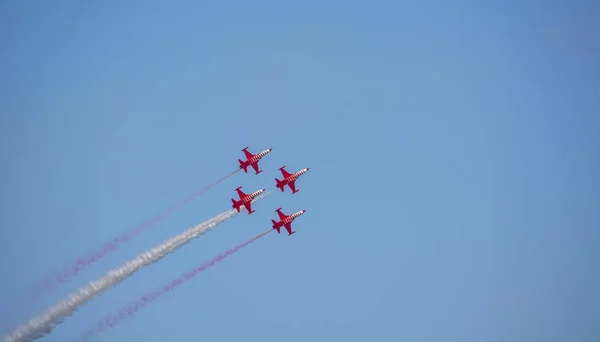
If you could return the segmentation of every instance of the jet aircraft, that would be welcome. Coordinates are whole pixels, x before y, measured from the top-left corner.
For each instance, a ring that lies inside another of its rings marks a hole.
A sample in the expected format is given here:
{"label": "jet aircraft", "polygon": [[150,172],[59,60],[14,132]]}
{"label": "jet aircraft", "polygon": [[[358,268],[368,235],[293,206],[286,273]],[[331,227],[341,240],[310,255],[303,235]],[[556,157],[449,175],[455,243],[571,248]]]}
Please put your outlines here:
{"label": "jet aircraft", "polygon": [[285,188],[286,183],[292,191],[292,195],[300,190],[295,188],[295,180],[303,174],[307,172],[310,168],[306,168],[299,171],[291,174],[285,170],[285,165],[278,169],[282,172],[283,180],[279,180],[278,178],[275,178],[278,189],[279,187],[283,193]]}
{"label": "jet aircraft", "polygon": [[279,221],[271,220],[273,224],[273,229],[276,229],[279,234],[281,226],[285,227],[288,232],[288,236],[294,234],[295,232],[296,231],[292,231],[291,224],[296,218],[300,216],[306,212],[306,210],[302,210],[290,215],[287,215],[281,212],[281,207],[275,210],[278,213],[279,217]]}
{"label": "jet aircraft", "polygon": [[242,150],[245,154],[246,159],[247,160],[243,161],[240,159],[238,159],[240,166],[241,170],[242,168],[246,174],[248,171],[248,167],[250,166],[255,170],[255,174],[259,174],[264,170],[259,170],[258,165],[258,161],[267,154],[272,151],[272,147],[264,151],[257,154],[253,154],[247,150],[249,148],[247,147],[246,147]]}
{"label": "jet aircraft", "polygon": [[241,205],[244,205],[247,210],[249,215],[250,214],[252,213],[256,210],[252,210],[251,205],[252,202],[255,198],[257,196],[265,191],[265,189],[262,189],[250,194],[245,194],[243,191],[239,190],[243,187],[239,186],[241,187],[236,188],[237,193],[240,198],[240,200],[236,201],[235,199],[231,198],[232,204],[233,202],[232,207],[237,210],[238,214],[239,213],[241,209]]}

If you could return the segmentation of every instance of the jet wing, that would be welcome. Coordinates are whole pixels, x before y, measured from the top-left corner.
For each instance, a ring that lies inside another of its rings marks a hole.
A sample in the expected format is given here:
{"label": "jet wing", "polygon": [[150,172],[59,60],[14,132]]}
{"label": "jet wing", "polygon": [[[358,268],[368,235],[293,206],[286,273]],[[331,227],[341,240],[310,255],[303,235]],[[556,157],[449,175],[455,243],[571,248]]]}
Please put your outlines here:
{"label": "jet wing", "polygon": [[245,203],[244,204],[245,208],[247,209],[248,213],[251,213],[252,212],[251,203],[252,202],[247,202]]}
{"label": "jet wing", "polygon": [[284,226],[288,232],[289,236],[290,235],[292,234],[291,223],[288,223],[284,224]]}
{"label": "jet wing", "polygon": [[244,152],[247,159],[249,159],[253,157],[255,155],[251,153],[244,149],[243,152]]}
{"label": "jet wing", "polygon": [[283,168],[280,169],[281,172],[283,177],[286,178],[290,176],[290,173],[288,172]]}
{"label": "jet wing", "polygon": [[293,181],[289,181],[288,184],[290,188],[293,191],[291,192],[296,192],[295,181],[295,180]]}
{"label": "jet wing", "polygon": [[237,192],[239,197],[240,197],[241,200],[243,198],[248,195],[239,189],[236,189]]}
{"label": "jet wing", "polygon": [[279,219],[282,220],[286,218],[288,216],[280,211],[277,211],[278,215],[279,215]]}
{"label": "jet wing", "polygon": [[258,162],[255,162],[250,165],[252,166],[256,173],[259,173],[258,164]]}

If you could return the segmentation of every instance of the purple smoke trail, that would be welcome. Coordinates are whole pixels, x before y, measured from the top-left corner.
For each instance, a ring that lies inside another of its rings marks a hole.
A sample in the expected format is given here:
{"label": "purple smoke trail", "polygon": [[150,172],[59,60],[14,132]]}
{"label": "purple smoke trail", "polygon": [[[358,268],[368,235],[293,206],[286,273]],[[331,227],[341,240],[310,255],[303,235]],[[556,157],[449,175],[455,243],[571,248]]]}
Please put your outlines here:
{"label": "purple smoke trail", "polygon": [[[87,341],[92,339],[97,335],[109,328],[115,327],[127,318],[133,316],[142,308],[156,300],[163,295],[170,292],[183,283],[192,279],[198,274],[209,268],[257,240],[271,232],[271,229],[233,248],[205,263],[187,272],[158,289],[147,294],[119,311],[118,313],[106,316],[103,320],[99,320],[95,325],[82,333],[80,339],[82,341]],[[74,339],[69,342],[77,341]]]}
{"label": "purple smoke trail", "polygon": [[[59,285],[69,280],[90,265],[99,260],[110,252],[116,250],[122,245],[138,235],[145,229],[149,228],[158,222],[169,216],[189,202],[204,193],[233,175],[241,169],[237,169],[201,190],[191,195],[172,206],[159,215],[144,222],[132,230],[114,238],[96,251],[86,256],[81,256],[76,259],[71,266],[64,266],[62,270],[47,278],[43,281],[33,287],[28,297],[21,306],[26,305],[37,299],[42,295],[47,292],[54,289]],[[9,312],[6,312],[0,315],[0,321],[4,324]]]}

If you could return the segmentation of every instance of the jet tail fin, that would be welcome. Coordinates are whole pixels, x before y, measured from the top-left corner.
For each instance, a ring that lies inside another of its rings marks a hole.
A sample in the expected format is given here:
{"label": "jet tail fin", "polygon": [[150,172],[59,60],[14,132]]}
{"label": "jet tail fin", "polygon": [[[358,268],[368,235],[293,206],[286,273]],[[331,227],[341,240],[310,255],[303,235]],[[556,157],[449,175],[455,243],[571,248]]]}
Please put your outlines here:
{"label": "jet tail fin", "polygon": [[283,193],[284,191],[284,186],[282,181],[277,178],[275,178],[277,186],[277,188],[280,188]]}
{"label": "jet tail fin", "polygon": [[236,200],[232,198],[231,200],[232,202],[232,207],[238,211],[239,213],[240,211],[240,206]]}
{"label": "jet tail fin", "polygon": [[277,232],[280,233],[280,229],[281,227],[276,224],[278,223],[274,220],[271,220],[273,224],[273,228],[276,229]]}
{"label": "jet tail fin", "polygon": [[240,165],[240,169],[241,167],[244,171],[244,172],[248,173],[247,172],[248,165],[246,165],[243,163],[245,162],[240,159],[238,159]]}

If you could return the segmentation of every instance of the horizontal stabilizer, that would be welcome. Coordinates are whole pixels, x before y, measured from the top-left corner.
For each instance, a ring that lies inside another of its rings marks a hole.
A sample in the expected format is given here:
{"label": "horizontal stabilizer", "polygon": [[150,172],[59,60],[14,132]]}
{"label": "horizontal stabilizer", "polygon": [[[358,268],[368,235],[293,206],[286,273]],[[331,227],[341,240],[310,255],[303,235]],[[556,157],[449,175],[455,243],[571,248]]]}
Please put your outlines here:
{"label": "horizontal stabilizer", "polygon": [[275,220],[271,220],[273,224],[273,228],[276,229],[277,232],[280,233],[280,227],[276,221]]}

